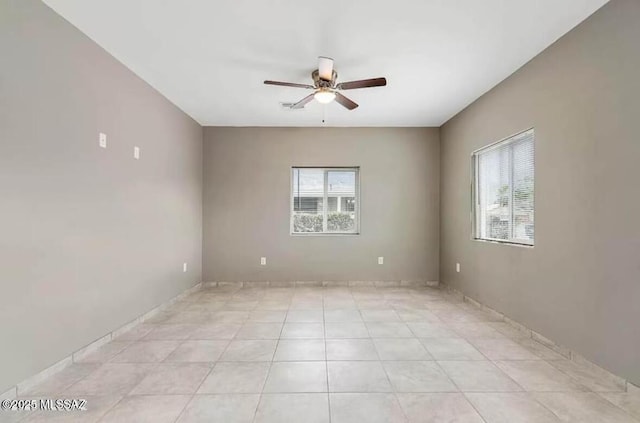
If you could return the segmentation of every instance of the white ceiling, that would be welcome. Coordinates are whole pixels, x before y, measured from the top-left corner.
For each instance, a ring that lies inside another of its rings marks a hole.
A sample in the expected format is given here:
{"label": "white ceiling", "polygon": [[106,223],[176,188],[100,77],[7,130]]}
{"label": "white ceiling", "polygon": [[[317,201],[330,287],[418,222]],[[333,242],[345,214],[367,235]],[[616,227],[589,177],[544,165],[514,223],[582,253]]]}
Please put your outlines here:
{"label": "white ceiling", "polygon": [[[326,117],[326,126],[439,126],[517,69],[604,4],[607,0],[326,0],[314,2],[303,0],[43,0],[50,6],[201,124],[233,126],[322,126],[322,118]],[[311,84],[310,73],[315,68],[319,54],[333,57],[341,81],[383,76],[388,79],[388,86],[343,92],[361,105],[357,110],[349,111],[334,103],[324,107],[314,101],[301,111],[284,110],[278,102],[294,102],[309,94],[307,90],[262,85],[264,78]]]}

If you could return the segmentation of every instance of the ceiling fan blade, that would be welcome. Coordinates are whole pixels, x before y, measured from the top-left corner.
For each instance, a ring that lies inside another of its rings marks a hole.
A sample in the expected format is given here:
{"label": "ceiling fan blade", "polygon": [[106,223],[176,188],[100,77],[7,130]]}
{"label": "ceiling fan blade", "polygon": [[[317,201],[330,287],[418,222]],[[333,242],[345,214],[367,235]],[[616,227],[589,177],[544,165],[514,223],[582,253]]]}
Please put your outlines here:
{"label": "ceiling fan blade", "polygon": [[327,57],[320,56],[318,59],[318,69],[320,78],[327,81],[331,81],[333,76],[333,69],[334,63],[333,59]]}
{"label": "ceiling fan blade", "polygon": [[336,94],[335,101],[349,110],[352,110],[358,107],[359,105],[345,96],[339,93],[334,93]]}
{"label": "ceiling fan blade", "polygon": [[340,83],[336,85],[336,89],[344,90],[364,88],[371,87],[386,86],[387,83],[386,78],[372,78],[374,79],[359,80]]}
{"label": "ceiling fan blade", "polygon": [[311,89],[315,89],[315,87],[311,85],[306,84],[302,84],[285,82],[266,80],[265,79],[264,84],[269,85],[283,86],[299,88]]}
{"label": "ceiling fan blade", "polygon": [[299,109],[304,108],[305,105],[314,99],[314,97],[315,93],[312,93],[290,107],[292,109]]}

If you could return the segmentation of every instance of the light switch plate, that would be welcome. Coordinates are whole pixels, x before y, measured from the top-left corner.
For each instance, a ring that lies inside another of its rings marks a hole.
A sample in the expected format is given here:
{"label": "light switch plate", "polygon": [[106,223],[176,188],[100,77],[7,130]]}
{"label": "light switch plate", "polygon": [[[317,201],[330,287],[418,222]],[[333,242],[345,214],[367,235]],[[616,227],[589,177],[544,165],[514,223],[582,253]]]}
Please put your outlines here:
{"label": "light switch plate", "polygon": [[140,156],[140,148],[134,145],[133,156],[136,160],[139,160]]}
{"label": "light switch plate", "polygon": [[462,271],[460,269],[460,263],[456,263],[456,272],[460,273],[458,272]]}
{"label": "light switch plate", "polygon": [[384,263],[384,257],[378,257],[378,263],[379,265],[383,265]]}
{"label": "light switch plate", "polygon": [[99,146],[106,149],[107,147],[107,135],[104,133],[99,133]]}
{"label": "light switch plate", "polygon": [[266,265],[266,257],[261,257],[260,262],[261,265]]}
{"label": "light switch plate", "polygon": [[187,262],[183,263],[183,272],[187,272],[187,263],[185,263]]}

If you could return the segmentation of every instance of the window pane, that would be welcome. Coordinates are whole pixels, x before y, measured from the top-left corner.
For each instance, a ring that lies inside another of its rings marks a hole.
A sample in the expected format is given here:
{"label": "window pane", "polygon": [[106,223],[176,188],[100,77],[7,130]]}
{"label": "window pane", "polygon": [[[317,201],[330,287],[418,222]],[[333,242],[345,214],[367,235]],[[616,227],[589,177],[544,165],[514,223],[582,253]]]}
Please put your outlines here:
{"label": "window pane", "polygon": [[322,212],[322,198],[310,197],[296,197],[294,205],[294,210],[297,211],[311,213],[317,213]]}
{"label": "window pane", "polygon": [[510,154],[508,148],[499,148],[479,155],[479,182],[480,204],[480,238],[508,240],[510,235]]}
{"label": "window pane", "polygon": [[293,232],[323,232],[323,209],[324,187],[324,172],[320,169],[293,169]]}
{"label": "window pane", "polygon": [[338,197],[329,197],[327,198],[328,206],[328,211],[330,212],[334,212],[338,211]]}
{"label": "window pane", "polygon": [[[355,217],[356,172],[351,170],[347,171],[328,171],[327,179],[328,183],[328,199],[329,205],[327,219],[327,230],[330,232],[351,232],[355,230],[356,226],[355,222],[356,216]],[[348,203],[349,207],[342,207]]]}
{"label": "window pane", "polygon": [[291,229],[292,233],[358,233],[357,215],[358,211],[357,184],[358,168],[333,169],[329,168],[294,168],[292,170],[292,188]]}
{"label": "window pane", "polygon": [[341,197],[341,210],[344,211],[354,212],[355,210],[355,197]]}
{"label": "window pane", "polygon": [[532,243],[534,238],[534,162],[533,139],[527,139],[513,144],[513,239],[527,241]]}
{"label": "window pane", "polygon": [[534,130],[529,130],[514,136],[500,143],[488,147],[474,154],[475,172],[475,206],[476,238],[492,240],[502,240],[517,243],[533,245],[534,241]]}

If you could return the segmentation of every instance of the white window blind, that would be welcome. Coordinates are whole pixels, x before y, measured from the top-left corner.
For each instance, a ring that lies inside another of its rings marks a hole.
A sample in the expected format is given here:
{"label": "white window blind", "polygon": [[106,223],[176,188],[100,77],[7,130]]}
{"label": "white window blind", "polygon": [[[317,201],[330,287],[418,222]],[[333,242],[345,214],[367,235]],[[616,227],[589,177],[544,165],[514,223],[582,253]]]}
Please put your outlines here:
{"label": "white window blind", "polygon": [[323,168],[293,167],[292,172],[292,185],[290,229],[292,234],[357,234],[359,230],[358,216],[359,212],[359,168]]}
{"label": "white window blind", "polygon": [[474,238],[479,239],[529,245],[534,245],[534,130],[531,129],[477,151],[473,155],[474,183]]}

